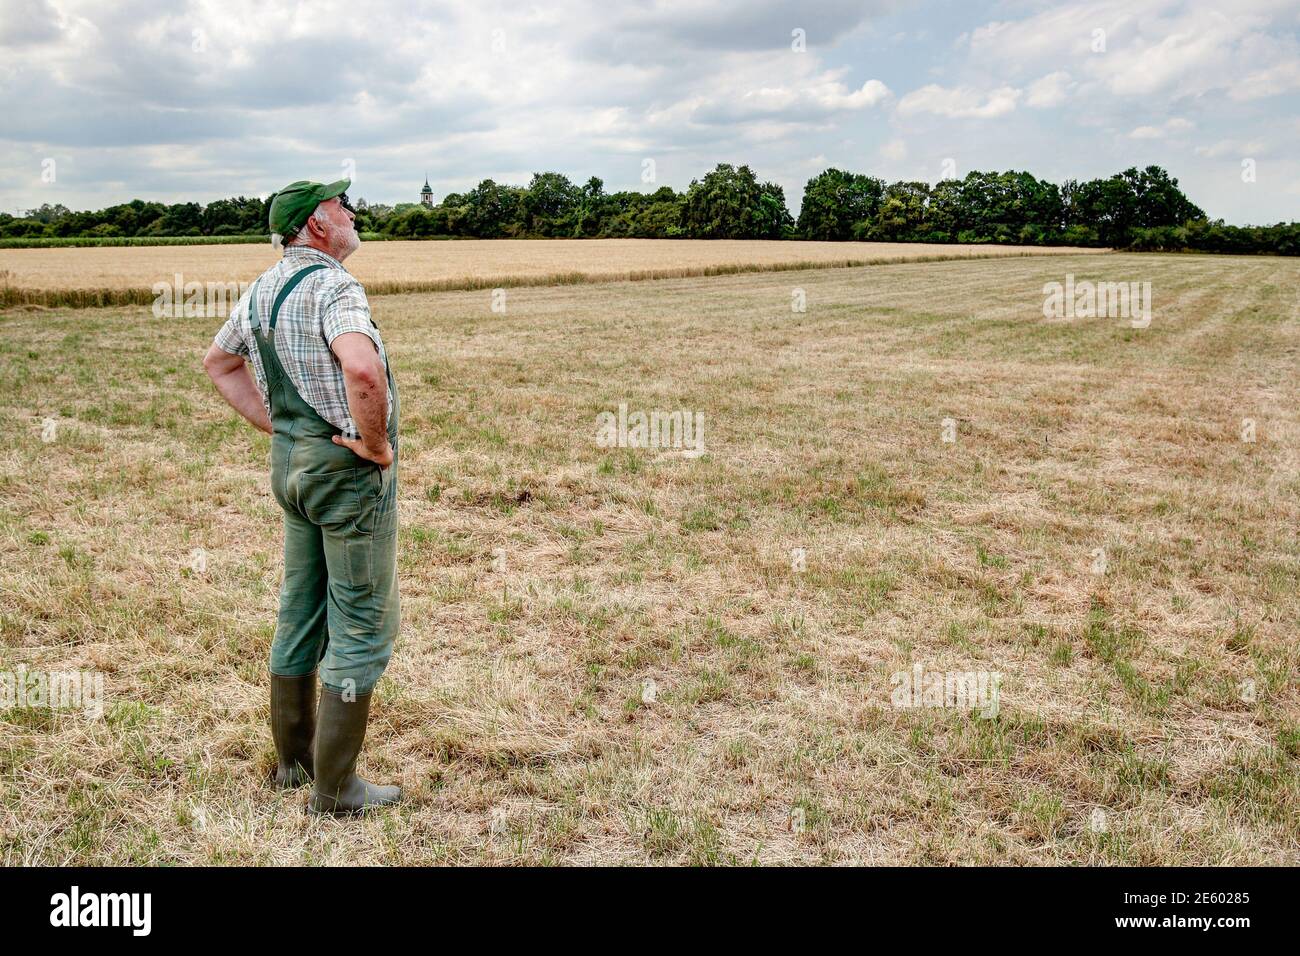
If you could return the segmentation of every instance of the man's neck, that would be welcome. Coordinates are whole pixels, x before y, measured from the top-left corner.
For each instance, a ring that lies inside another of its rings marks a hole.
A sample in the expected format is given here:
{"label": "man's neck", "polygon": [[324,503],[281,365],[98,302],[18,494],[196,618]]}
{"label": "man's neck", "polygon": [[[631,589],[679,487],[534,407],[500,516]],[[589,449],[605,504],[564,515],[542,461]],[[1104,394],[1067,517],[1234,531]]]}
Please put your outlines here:
{"label": "man's neck", "polygon": [[299,252],[311,252],[325,256],[341,266],[342,262],[334,256],[326,249],[313,243],[308,242],[291,245],[285,247],[285,254],[291,254],[296,250]]}

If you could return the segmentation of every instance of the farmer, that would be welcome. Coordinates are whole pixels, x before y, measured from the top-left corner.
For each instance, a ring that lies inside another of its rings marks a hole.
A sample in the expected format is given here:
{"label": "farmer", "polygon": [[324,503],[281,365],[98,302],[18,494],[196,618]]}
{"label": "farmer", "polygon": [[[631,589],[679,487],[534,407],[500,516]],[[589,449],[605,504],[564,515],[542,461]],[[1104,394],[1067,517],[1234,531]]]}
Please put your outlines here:
{"label": "farmer", "polygon": [[[366,731],[372,691],[391,656],[400,621],[396,571],[398,395],[378,328],[373,323],[363,287],[341,264],[360,245],[347,195],[348,179],[327,185],[304,181],[294,182],[273,196],[268,217],[273,242],[284,254],[242,297],[205,356],[204,365],[222,397],[254,426],[271,435],[271,489],[284,514],[284,573],[277,625],[269,659],[271,727],[278,760],[273,783],[283,789],[314,782],[308,810],[344,816],[398,801],[400,787],[372,785],[354,773]],[[322,686],[317,708],[316,677]]]}

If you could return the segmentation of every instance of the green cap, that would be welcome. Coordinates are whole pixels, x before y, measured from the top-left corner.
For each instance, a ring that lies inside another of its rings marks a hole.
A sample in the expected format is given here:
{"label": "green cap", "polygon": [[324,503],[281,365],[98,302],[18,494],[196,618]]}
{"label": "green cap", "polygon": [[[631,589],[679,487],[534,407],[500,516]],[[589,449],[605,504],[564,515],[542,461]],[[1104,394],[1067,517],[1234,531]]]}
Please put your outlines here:
{"label": "green cap", "polygon": [[297,181],[284,188],[272,196],[269,213],[270,231],[287,237],[295,234],[310,217],[320,203],[344,194],[350,185],[350,180],[344,179],[327,185],[309,181]]}

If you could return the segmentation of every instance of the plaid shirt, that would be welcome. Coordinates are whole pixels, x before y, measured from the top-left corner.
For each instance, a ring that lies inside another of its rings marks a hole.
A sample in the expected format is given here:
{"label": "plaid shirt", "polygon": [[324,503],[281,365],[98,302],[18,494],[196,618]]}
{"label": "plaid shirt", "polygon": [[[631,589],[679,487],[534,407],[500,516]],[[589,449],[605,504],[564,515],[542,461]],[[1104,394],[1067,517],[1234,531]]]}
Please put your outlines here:
{"label": "plaid shirt", "polygon": [[[230,354],[243,356],[250,362],[261,398],[270,415],[266,378],[252,329],[248,301],[255,287],[257,292],[257,315],[263,327],[269,325],[271,309],[276,295],[290,277],[310,264],[323,263],[328,267],[306,276],[281,306],[274,336],[275,353],[301,397],[325,420],[351,438],[360,437],[348,409],[343,373],[330,347],[336,336],[350,331],[365,334],[373,340],[387,369],[386,353],[378,329],[373,324],[364,287],[336,259],[312,247],[288,246],[279,262],[266,271],[240,300],[215,338],[215,345]],[[388,406],[390,417],[394,401],[389,389]]]}

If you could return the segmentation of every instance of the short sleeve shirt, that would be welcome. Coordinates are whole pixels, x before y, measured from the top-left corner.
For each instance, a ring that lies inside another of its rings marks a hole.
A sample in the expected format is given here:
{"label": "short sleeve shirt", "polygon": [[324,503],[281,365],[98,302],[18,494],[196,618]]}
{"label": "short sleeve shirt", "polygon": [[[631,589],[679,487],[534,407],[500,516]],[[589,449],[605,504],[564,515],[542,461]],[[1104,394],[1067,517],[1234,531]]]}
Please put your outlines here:
{"label": "short sleeve shirt", "polygon": [[[270,415],[267,380],[251,324],[249,298],[257,290],[257,316],[262,326],[269,324],[272,305],[281,288],[297,272],[317,263],[327,266],[306,276],[281,304],[273,342],[277,357],[302,399],[324,419],[348,437],[360,437],[349,411],[342,370],[330,347],[336,336],[354,331],[371,337],[387,369],[387,355],[378,329],[373,322],[363,286],[332,256],[310,247],[291,246],[286,248],[282,259],[264,273],[241,298],[214,340],[217,347],[230,354],[244,356],[254,370],[254,379],[265,407]],[[390,418],[394,401],[389,389],[388,404]]]}

